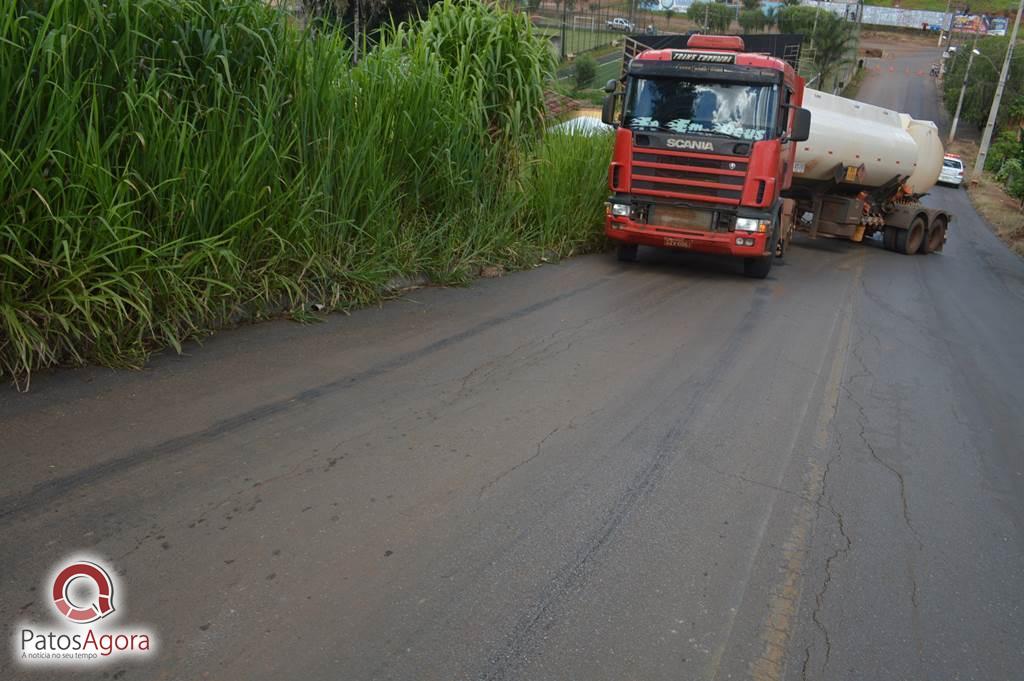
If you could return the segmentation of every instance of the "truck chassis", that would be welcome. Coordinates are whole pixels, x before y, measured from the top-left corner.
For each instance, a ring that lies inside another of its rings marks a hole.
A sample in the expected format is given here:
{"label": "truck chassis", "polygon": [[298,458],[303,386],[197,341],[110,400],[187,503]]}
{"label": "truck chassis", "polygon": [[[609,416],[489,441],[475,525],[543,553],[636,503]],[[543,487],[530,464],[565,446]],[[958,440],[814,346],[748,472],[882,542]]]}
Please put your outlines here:
{"label": "truck chassis", "polygon": [[919,201],[926,194],[908,194],[902,189],[907,176],[895,176],[888,182],[876,188],[867,188],[857,182],[863,175],[863,167],[843,166],[839,164],[834,171],[834,179],[829,183],[795,187],[796,213],[795,229],[814,238],[821,236],[858,242],[877,233],[881,233],[884,248],[907,255],[940,252],[944,245],[952,215],[944,210],[924,207]]}

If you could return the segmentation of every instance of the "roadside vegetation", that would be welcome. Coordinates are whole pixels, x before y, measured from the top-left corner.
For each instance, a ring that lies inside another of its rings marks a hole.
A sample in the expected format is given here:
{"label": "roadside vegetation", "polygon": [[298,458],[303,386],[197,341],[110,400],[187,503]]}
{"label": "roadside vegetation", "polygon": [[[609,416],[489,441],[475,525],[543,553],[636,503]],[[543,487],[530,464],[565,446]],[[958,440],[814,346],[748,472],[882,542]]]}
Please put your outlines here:
{"label": "roadside vegetation", "polygon": [[[741,9],[718,2],[694,2],[687,10],[686,17],[709,33],[728,33],[733,32],[758,33],[775,28],[781,33],[798,33],[804,35],[804,48],[806,67],[801,65],[801,75],[809,78],[819,75],[814,87],[821,89],[831,89],[841,84],[851,71],[856,53],[858,40],[856,23],[847,21],[830,11],[809,6],[803,6],[790,2],[766,12],[759,0],[743,0]],[[734,21],[739,27],[733,27]]]}
{"label": "roadside vegetation", "polygon": [[[996,122],[996,133],[986,159],[985,170],[1013,198],[1024,206],[1024,103],[1024,53],[1019,49],[1014,53]],[[976,47],[982,55],[973,59],[961,111],[962,124],[972,125],[979,130],[986,124],[999,75],[1009,43],[1008,37],[987,37],[977,41]],[[954,111],[962,87],[967,58],[958,54],[947,62],[947,70],[943,82],[943,97],[947,110]]]}
{"label": "roadside vegetation", "polygon": [[0,121],[0,365],[0,375],[22,381],[35,369],[62,364],[140,365],[153,348],[180,345],[217,327],[283,313],[307,319],[311,303],[340,310],[378,300],[392,278],[420,273],[439,283],[465,283],[486,264],[514,268],[535,264],[546,251],[563,256],[599,245],[609,139],[544,135],[543,88],[555,70],[551,52],[523,16],[500,12],[473,0],[437,3],[422,22],[384,29],[379,44],[354,67],[347,38],[322,28],[313,34],[261,0],[15,0],[0,8],[0,88],[5,94],[6,114]]}
{"label": "roadside vegetation", "polygon": [[806,6],[783,6],[777,10],[775,20],[780,32],[801,34],[805,35],[804,46],[812,69],[802,69],[804,77],[819,76],[814,85],[816,89],[832,91],[850,71],[856,58],[858,42],[857,24],[849,21],[827,10]]}
{"label": "roadside vegetation", "polygon": [[706,32],[713,33],[727,33],[733,21],[737,16],[735,8],[726,4],[717,2],[703,2],[699,1],[691,4],[686,11],[686,18],[700,27]]}

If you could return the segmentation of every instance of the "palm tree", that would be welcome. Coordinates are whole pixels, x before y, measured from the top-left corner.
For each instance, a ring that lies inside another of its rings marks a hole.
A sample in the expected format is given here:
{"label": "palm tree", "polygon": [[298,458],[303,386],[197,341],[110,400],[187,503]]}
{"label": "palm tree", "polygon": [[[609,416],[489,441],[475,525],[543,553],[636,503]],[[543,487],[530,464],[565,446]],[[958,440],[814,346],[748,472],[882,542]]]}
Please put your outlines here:
{"label": "palm tree", "polygon": [[823,12],[818,18],[817,24],[813,37],[815,52],[813,60],[821,75],[822,85],[829,77],[833,77],[833,85],[837,87],[839,74],[842,70],[852,64],[855,58],[856,36],[856,24],[851,23],[829,12]]}

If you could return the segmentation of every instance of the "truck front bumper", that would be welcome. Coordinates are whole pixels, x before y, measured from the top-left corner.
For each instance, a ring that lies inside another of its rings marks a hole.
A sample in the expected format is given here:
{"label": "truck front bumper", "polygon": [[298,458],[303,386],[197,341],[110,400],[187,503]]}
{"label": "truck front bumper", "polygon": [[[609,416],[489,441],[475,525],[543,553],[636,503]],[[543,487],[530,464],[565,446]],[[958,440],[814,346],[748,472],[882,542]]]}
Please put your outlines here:
{"label": "truck front bumper", "polygon": [[740,231],[714,232],[699,230],[687,230],[676,227],[670,228],[636,222],[632,218],[606,215],[605,232],[608,237],[620,242],[712,254],[728,255],[736,257],[757,257],[768,255],[766,252],[769,235],[764,233],[752,233]]}

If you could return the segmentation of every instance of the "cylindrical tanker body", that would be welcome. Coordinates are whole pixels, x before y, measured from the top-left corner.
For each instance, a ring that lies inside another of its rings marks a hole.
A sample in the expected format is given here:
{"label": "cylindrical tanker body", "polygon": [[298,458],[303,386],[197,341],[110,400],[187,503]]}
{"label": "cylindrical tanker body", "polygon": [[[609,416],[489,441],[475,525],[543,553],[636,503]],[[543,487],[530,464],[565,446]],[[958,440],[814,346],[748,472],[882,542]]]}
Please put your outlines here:
{"label": "cylindrical tanker body", "polygon": [[811,112],[810,138],[798,145],[794,166],[794,183],[801,185],[832,182],[835,177],[837,167],[863,168],[863,173],[854,183],[863,187],[879,187],[898,176],[910,178],[903,185],[911,193],[924,193],[934,185],[942,166],[943,149],[934,123],[916,120],[907,115],[865,103],[807,89],[804,94],[803,106]]}
{"label": "cylindrical tanker body", "polygon": [[803,106],[811,113],[810,134],[806,141],[798,143],[789,198],[795,202],[794,214],[802,217],[795,228],[811,235],[860,241],[880,232],[884,248],[906,254],[935,252],[942,249],[951,215],[942,210],[923,206],[918,199],[935,185],[943,163],[943,148],[935,123],[913,119],[908,115],[868,104],[808,89],[804,93]]}
{"label": "cylindrical tanker body", "polygon": [[905,184],[909,192],[920,194],[929,191],[936,183],[943,166],[944,150],[937,127],[934,122],[914,119],[905,114],[901,114],[901,119],[905,119],[904,127],[917,144],[918,150],[917,167]]}

